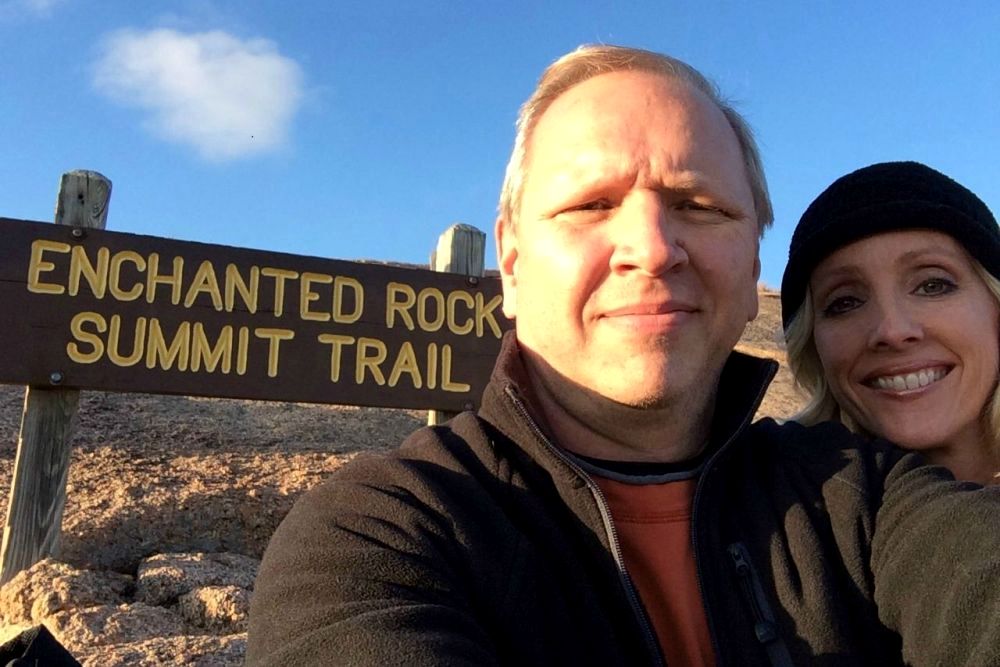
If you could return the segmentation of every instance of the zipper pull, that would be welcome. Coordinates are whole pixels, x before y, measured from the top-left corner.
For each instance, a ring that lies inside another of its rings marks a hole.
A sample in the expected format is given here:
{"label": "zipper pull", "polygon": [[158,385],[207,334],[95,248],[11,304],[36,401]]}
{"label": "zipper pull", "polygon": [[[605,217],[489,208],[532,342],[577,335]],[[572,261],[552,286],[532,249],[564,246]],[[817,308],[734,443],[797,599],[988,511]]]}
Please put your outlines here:
{"label": "zipper pull", "polygon": [[772,665],[785,667],[793,664],[787,648],[778,633],[778,629],[766,598],[750,559],[749,552],[742,543],[737,542],[729,545],[727,551],[733,563],[740,583],[739,587],[753,615],[753,627],[756,638],[765,648]]}
{"label": "zipper pull", "polygon": [[758,641],[763,644],[773,641],[777,638],[777,630],[773,622],[767,619],[760,605],[760,601],[754,586],[754,576],[745,547],[741,544],[733,544],[728,547],[728,551],[734,563],[737,574],[740,579],[740,587],[753,615],[754,631]]}

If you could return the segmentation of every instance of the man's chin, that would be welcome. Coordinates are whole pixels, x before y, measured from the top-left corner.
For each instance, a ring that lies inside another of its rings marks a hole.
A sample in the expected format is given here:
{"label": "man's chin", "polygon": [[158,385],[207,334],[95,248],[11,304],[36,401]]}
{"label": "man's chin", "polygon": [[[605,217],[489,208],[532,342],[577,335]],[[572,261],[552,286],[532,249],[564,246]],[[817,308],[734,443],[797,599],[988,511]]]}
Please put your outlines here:
{"label": "man's chin", "polygon": [[648,386],[606,387],[602,393],[603,397],[620,405],[639,410],[647,410],[665,408],[675,404],[678,399],[678,392],[671,389],[667,383]]}

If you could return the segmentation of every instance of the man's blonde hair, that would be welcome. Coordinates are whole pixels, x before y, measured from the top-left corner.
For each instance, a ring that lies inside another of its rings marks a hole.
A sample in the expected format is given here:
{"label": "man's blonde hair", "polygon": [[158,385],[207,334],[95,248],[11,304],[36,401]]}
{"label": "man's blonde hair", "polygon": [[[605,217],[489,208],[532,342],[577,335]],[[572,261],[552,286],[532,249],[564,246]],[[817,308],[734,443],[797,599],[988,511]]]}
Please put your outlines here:
{"label": "man's blonde hair", "polygon": [[602,74],[623,71],[638,71],[654,73],[685,83],[702,92],[721,110],[735,134],[741,149],[748,181],[753,197],[759,233],[763,233],[773,222],[773,212],[759,151],[751,129],[743,118],[729,103],[722,99],[717,87],[693,67],[677,59],[661,54],[640,49],[608,45],[584,45],[557,60],[544,71],[534,92],[521,107],[516,124],[516,136],[512,154],[507,166],[498,209],[500,219],[506,224],[514,224],[518,216],[527,168],[531,137],[540,118],[556,98],[573,86]]}

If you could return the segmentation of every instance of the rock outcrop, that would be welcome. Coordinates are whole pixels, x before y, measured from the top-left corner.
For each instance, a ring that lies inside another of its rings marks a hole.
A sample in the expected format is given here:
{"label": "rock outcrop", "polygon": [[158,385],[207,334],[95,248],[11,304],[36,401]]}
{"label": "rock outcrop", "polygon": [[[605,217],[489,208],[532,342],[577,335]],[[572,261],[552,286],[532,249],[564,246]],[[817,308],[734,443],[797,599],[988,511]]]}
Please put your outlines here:
{"label": "rock outcrop", "polygon": [[16,576],[0,589],[0,640],[5,640],[34,625],[44,624],[58,641],[86,667],[121,665],[139,666],[182,665],[224,666],[242,664],[246,643],[246,626],[252,588],[259,560],[235,553],[181,553],[156,555],[141,561],[135,577],[115,572],[81,569],[48,558]]}

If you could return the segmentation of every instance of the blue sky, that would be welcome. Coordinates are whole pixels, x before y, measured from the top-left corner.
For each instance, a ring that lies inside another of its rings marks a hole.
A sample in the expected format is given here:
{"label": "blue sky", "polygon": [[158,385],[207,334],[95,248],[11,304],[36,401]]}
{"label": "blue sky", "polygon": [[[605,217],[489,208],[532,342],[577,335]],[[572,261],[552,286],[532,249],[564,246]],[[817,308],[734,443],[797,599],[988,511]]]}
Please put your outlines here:
{"label": "blue sky", "polygon": [[714,79],[757,129],[778,219],[762,245],[763,281],[779,285],[792,228],[808,202],[837,176],[877,160],[916,159],[942,170],[977,192],[996,214],[1000,208],[1000,3],[981,1],[948,6],[939,2],[546,2],[285,2],[0,0],[0,216],[51,220],[60,173],[79,168],[98,170],[114,181],[108,229],[334,258],[426,262],[439,234],[455,221],[472,224],[490,233],[487,266],[496,267],[491,231],[502,173],[510,150],[516,111],[547,63],[584,42],[617,43],[663,51],[687,61]]}

